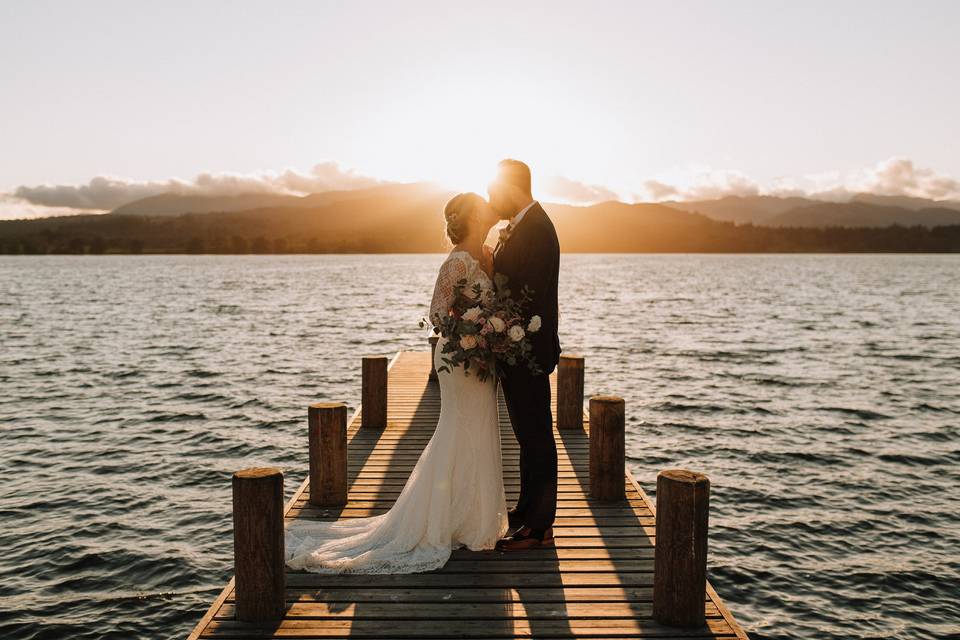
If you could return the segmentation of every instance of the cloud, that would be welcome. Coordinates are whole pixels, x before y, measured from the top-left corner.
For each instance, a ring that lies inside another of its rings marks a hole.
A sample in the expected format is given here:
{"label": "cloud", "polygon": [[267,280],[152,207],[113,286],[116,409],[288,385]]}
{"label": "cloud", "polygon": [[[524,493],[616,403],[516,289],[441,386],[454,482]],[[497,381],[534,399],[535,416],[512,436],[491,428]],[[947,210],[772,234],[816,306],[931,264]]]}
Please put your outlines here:
{"label": "cloud", "polygon": [[341,167],[336,161],[316,164],[308,173],[290,169],[280,172],[264,172],[253,174],[219,173],[204,172],[189,181],[176,178],[158,181],[138,181],[100,175],[81,185],[54,185],[20,186],[4,198],[7,202],[20,201],[21,206],[32,205],[42,207],[105,211],[147,197],[168,193],[191,195],[227,196],[253,193],[304,194],[335,190],[348,190],[378,185],[378,180]]}
{"label": "cloud", "polygon": [[727,196],[755,196],[760,194],[760,188],[758,184],[741,173],[732,171],[723,171],[703,176],[686,190],[686,196],[690,199],[702,200],[719,198]]}
{"label": "cloud", "polygon": [[302,174],[292,170],[285,170],[275,181],[291,192],[304,194],[338,190],[351,190],[374,186],[382,182],[371,177],[362,175],[351,169],[342,169],[337,162],[326,162],[315,165],[309,174]]}
{"label": "cloud", "polygon": [[12,196],[28,204],[54,208],[63,207],[75,209],[87,209],[102,210],[111,209],[134,200],[181,188],[183,184],[172,180],[164,183],[127,181],[117,178],[99,176],[92,179],[86,185],[54,185],[20,186],[13,192]]}
{"label": "cloud", "polygon": [[89,214],[101,214],[103,210],[92,210],[63,207],[51,207],[33,204],[9,194],[0,193],[0,220],[7,219],[20,219]]}
{"label": "cloud", "polygon": [[679,200],[703,200],[721,198],[727,196],[748,196],[759,195],[761,189],[757,183],[740,172],[728,170],[716,171],[702,168],[694,172],[677,172],[671,179],[648,179],[643,184],[643,193],[638,195],[638,199],[645,199],[656,201],[672,199]]}
{"label": "cloud", "polygon": [[[648,180],[644,182],[644,188],[650,199],[657,201],[675,198],[681,195],[680,190],[675,186],[656,180]],[[643,197],[636,195],[637,200]]]}
{"label": "cloud", "polygon": [[593,185],[581,182],[557,175],[547,178],[544,183],[544,191],[549,197],[568,202],[581,204],[615,200],[619,197],[615,192],[601,185]]}
{"label": "cloud", "polygon": [[893,157],[861,172],[848,182],[847,188],[853,191],[870,193],[878,195],[897,196],[901,195],[938,200],[960,199],[960,180],[940,174],[929,168],[919,168],[909,159],[902,157]]}
{"label": "cloud", "polygon": [[[378,180],[331,162],[322,162],[305,172],[292,169],[275,172],[268,171],[250,174],[204,172],[189,180],[174,178],[161,180],[139,181],[100,175],[81,185],[54,185],[20,186],[11,193],[0,193],[0,218],[21,218],[103,212],[142,198],[167,193],[190,195],[226,196],[253,193],[303,194],[363,188],[380,184]],[[698,166],[676,169],[640,182],[640,191],[632,195],[635,201],[700,200],[736,196],[770,195],[784,197],[798,196],[833,201],[846,201],[858,193],[960,201],[960,180],[917,165],[906,157],[892,157],[869,167],[846,172],[835,171],[794,177],[780,177],[763,184],[739,171]],[[617,199],[618,195],[612,188],[556,175],[544,181],[545,196],[566,202],[585,204]]]}
{"label": "cloud", "polygon": [[639,200],[700,200],[721,198],[727,196],[748,196],[765,195],[781,197],[808,197],[820,200],[847,201],[857,193],[893,196],[907,196],[937,200],[960,200],[960,180],[938,173],[932,169],[917,167],[913,161],[900,157],[893,157],[869,167],[849,172],[832,172],[795,177],[779,177],[764,185],[740,172],[731,170],[715,170],[701,167],[694,170],[675,170],[669,176],[646,180],[643,184],[643,192],[634,196]]}

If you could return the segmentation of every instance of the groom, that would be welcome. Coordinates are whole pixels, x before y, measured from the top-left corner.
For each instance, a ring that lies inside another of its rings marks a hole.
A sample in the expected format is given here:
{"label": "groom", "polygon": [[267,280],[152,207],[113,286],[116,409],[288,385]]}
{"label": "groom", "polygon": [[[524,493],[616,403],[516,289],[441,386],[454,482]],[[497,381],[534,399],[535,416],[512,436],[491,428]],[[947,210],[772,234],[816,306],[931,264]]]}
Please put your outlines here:
{"label": "groom", "polygon": [[508,159],[499,163],[497,176],[488,188],[490,205],[502,219],[509,220],[494,251],[494,272],[508,277],[507,287],[517,296],[526,284],[532,291],[532,301],[526,311],[529,316],[539,315],[542,321],[541,330],[530,335],[534,355],[542,373],[534,376],[524,364],[512,366],[502,362],[500,381],[514,432],[520,447],[520,495],[516,506],[508,512],[511,527],[518,528],[511,536],[500,541],[496,547],[503,552],[553,546],[553,527],[556,511],[557,485],[557,452],[553,432],[549,375],[556,367],[561,349],[558,336],[558,293],[559,245],[554,226],[544,210],[532,196],[530,168],[522,162]]}

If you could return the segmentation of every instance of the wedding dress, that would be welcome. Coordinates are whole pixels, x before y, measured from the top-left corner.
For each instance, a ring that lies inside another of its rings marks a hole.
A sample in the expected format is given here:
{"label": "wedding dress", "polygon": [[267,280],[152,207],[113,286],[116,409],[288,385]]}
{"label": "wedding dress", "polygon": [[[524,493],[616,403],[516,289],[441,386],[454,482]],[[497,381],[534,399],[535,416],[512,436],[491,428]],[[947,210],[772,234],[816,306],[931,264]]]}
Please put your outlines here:
{"label": "wedding dress", "polygon": [[[329,522],[291,520],[285,531],[286,563],[291,569],[322,573],[412,573],[442,568],[454,548],[466,547],[472,550],[490,550],[507,531],[507,512],[503,482],[495,375],[482,382],[472,373],[468,376],[460,366],[438,374],[442,404],[436,429],[391,510],[376,516]],[[431,315],[450,311],[456,283],[465,277],[470,288],[477,282],[484,290],[493,290],[490,278],[467,251],[453,251],[440,268],[431,305]],[[435,367],[442,367],[441,350],[447,339],[440,337],[435,354]]]}

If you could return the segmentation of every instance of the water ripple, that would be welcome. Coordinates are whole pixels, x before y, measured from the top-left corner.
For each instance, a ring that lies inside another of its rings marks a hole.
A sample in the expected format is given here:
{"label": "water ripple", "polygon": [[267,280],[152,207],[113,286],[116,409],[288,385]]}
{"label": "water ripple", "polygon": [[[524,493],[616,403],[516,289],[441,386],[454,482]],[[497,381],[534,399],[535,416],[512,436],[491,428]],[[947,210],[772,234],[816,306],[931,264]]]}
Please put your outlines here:
{"label": "water ripple", "polygon": [[[564,349],[587,356],[587,394],[622,394],[628,402],[628,464],[650,491],[660,468],[687,467],[709,473],[712,483],[710,578],[755,639],[942,638],[957,634],[956,585],[960,583],[960,320],[960,259],[951,256],[575,256],[563,257],[561,330]],[[230,474],[240,467],[271,464],[285,468],[288,496],[306,475],[305,406],[323,399],[359,403],[360,357],[425,347],[417,319],[425,313],[439,256],[58,256],[0,256],[0,421],[4,436],[0,467],[0,638],[184,638],[231,574]]]}

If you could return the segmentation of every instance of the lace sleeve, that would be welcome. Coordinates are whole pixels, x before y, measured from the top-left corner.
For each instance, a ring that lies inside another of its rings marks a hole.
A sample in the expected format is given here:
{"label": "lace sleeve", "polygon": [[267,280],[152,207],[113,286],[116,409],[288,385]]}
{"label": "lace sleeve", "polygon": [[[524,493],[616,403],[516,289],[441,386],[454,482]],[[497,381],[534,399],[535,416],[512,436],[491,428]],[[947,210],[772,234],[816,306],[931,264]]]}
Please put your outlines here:
{"label": "lace sleeve", "polygon": [[430,307],[430,319],[433,324],[437,324],[437,317],[446,317],[453,303],[455,287],[460,280],[467,278],[467,269],[463,260],[457,257],[450,256],[441,266],[438,274]]}

